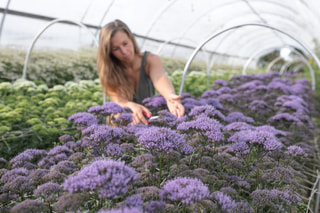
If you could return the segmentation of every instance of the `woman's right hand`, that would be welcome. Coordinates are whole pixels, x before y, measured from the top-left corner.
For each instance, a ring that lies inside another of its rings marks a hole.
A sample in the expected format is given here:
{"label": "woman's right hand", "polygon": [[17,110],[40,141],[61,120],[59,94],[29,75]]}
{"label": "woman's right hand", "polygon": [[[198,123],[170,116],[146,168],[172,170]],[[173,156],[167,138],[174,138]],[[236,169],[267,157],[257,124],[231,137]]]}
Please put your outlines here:
{"label": "woman's right hand", "polygon": [[146,114],[146,116],[150,118],[152,115],[150,111],[145,107],[139,104],[132,102],[130,102],[126,105],[132,110],[133,114],[132,113],[133,120],[131,124],[133,125],[140,124],[148,125],[150,123],[145,119],[144,114]]}

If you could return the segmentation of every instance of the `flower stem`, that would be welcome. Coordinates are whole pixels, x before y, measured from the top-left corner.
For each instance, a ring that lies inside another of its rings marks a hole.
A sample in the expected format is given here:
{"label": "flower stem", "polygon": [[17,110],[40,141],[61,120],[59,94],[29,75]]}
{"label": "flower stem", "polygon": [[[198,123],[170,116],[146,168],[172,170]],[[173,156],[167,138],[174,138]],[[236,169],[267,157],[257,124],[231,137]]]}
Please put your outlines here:
{"label": "flower stem", "polygon": [[160,188],[162,176],[162,156],[163,158],[162,153],[160,153],[159,162],[159,171],[160,169],[159,173],[158,186],[158,188]]}

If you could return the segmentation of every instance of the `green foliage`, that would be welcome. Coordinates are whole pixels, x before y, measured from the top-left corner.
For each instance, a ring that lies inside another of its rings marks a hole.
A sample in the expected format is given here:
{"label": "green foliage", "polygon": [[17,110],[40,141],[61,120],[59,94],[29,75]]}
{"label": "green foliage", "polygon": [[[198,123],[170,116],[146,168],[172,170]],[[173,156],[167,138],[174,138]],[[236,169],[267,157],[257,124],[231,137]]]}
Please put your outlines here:
{"label": "green foliage", "polygon": [[[78,81],[82,79],[94,80],[98,78],[98,75],[96,67],[96,53],[94,49],[90,49],[88,50],[75,51],[57,50],[33,50],[31,54],[27,69],[26,78],[38,84],[46,84],[49,88],[55,85],[62,85],[69,81]],[[21,78],[25,60],[26,52],[12,49],[2,49],[0,52],[0,82],[12,82],[17,79]],[[0,87],[0,93],[1,91],[1,85]]]}
{"label": "green foliage", "polygon": [[49,89],[47,85],[37,85],[31,81],[20,79],[11,84],[6,82],[0,84],[2,95],[0,99],[0,156],[7,158],[11,157],[27,148],[42,148],[46,149],[51,148],[61,135],[65,133],[72,133],[74,130],[68,120],[68,117],[77,112],[86,111],[89,107],[102,104],[103,98],[102,91],[98,80],[90,81],[68,82],[64,85],[57,85]]}

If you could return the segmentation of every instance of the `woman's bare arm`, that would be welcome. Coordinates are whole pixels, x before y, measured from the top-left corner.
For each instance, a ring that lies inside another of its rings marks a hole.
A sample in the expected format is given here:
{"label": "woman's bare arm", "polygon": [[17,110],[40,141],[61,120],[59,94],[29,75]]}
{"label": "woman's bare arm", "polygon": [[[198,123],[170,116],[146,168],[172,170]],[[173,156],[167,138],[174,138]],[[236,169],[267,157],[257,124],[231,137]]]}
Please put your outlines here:
{"label": "woman's bare arm", "polygon": [[160,57],[156,55],[150,53],[148,56],[147,61],[149,73],[149,75],[154,85],[156,90],[166,99],[168,108],[170,112],[178,117],[180,117],[184,115],[184,110],[185,110],[183,106],[180,102],[181,96],[176,95],[174,88],[171,82],[166,74],[161,61]]}

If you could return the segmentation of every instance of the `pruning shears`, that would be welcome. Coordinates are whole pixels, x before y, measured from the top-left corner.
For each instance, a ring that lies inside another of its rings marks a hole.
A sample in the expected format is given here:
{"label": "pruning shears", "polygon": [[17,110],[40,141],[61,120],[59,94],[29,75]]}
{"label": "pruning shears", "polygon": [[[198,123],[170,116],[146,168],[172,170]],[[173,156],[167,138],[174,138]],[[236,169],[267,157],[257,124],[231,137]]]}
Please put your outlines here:
{"label": "pruning shears", "polygon": [[143,112],[143,114],[146,120],[149,122],[152,120],[159,118],[159,116],[149,116],[152,115],[145,112]]}

